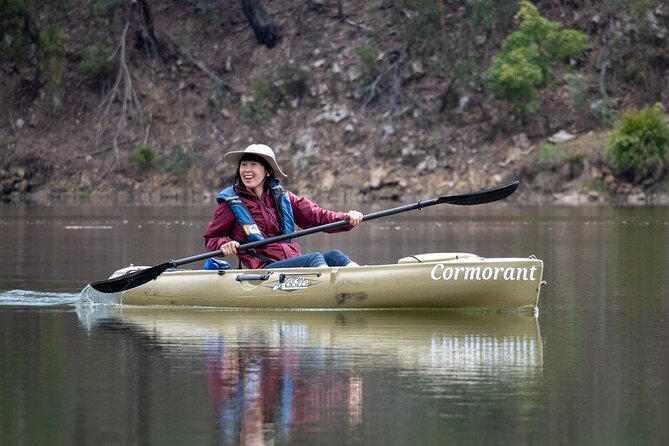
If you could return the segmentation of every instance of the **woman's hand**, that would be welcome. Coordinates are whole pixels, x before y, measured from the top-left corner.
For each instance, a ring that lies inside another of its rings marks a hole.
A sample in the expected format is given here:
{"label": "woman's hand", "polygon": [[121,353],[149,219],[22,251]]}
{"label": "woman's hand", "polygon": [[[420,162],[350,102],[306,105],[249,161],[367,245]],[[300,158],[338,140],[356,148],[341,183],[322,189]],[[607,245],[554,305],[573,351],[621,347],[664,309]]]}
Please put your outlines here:
{"label": "woman's hand", "polygon": [[228,242],[221,245],[219,249],[223,252],[224,256],[231,255],[233,255],[237,253],[237,249],[240,245],[238,242],[233,240]]}
{"label": "woman's hand", "polygon": [[364,216],[363,215],[363,214],[359,212],[354,210],[351,210],[346,214],[350,225],[355,226],[359,225],[362,221]]}

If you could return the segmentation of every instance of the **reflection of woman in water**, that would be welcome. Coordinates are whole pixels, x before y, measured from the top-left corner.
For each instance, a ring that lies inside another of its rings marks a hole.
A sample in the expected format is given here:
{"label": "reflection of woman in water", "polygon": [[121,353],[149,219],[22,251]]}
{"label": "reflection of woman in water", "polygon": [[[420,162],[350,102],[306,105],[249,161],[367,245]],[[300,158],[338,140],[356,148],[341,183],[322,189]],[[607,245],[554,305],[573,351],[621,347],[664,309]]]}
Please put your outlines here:
{"label": "reflection of woman in water", "polygon": [[223,339],[207,344],[207,368],[210,393],[219,410],[223,444],[263,445],[266,423],[272,423],[272,410],[266,411],[264,406],[274,400],[273,396],[276,392],[272,388],[270,374],[276,367],[266,365],[269,355],[265,349],[251,346],[242,350],[232,347],[227,347]]}
{"label": "reflection of woman in water", "polygon": [[262,381],[263,377],[262,370],[262,358],[253,358],[245,367],[243,377],[244,383],[243,388],[241,430],[241,443],[245,445],[264,445],[263,431],[264,424],[263,415],[263,404]]}
{"label": "reflection of woman in water", "polygon": [[300,349],[282,348],[277,351],[267,349],[257,344],[245,345],[244,349],[228,347],[221,338],[207,344],[207,367],[209,388],[214,402],[219,409],[223,444],[263,445],[267,434],[271,435],[270,427],[284,439],[289,439],[292,426],[319,422],[325,419],[330,420],[337,414],[344,413],[351,424],[359,424],[362,419],[362,378],[336,369],[328,376],[311,376],[310,370],[300,369]]}
{"label": "reflection of woman in water", "polygon": [[209,388],[215,406],[219,408],[219,419],[224,445],[238,444],[241,412],[238,408],[241,404],[241,398],[243,394],[243,381],[240,377],[240,364],[238,350],[234,348],[227,348],[223,340],[212,340],[207,343],[207,372]]}

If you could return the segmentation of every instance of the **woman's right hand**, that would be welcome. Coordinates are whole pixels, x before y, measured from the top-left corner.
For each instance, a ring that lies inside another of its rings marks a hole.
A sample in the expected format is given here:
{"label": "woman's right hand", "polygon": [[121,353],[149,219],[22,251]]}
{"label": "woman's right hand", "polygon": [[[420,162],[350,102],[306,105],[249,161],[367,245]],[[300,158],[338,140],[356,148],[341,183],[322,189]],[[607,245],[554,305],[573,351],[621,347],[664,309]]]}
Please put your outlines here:
{"label": "woman's right hand", "polygon": [[233,255],[237,253],[237,249],[240,245],[238,242],[233,240],[223,244],[220,246],[220,250],[223,252],[224,256],[231,255]]}

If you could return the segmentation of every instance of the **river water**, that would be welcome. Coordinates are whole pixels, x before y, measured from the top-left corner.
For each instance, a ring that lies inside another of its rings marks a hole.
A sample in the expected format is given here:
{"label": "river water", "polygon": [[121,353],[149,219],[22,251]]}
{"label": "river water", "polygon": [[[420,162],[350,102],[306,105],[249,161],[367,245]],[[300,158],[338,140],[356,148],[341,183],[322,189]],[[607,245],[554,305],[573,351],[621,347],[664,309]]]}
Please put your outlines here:
{"label": "river water", "polygon": [[[0,205],[0,445],[94,444],[99,445],[309,444],[386,445],[496,444],[595,445],[666,444],[669,439],[669,217],[667,208],[541,208],[492,204],[478,207],[438,206],[369,222],[346,234],[314,234],[300,240],[305,252],[337,246],[362,264],[396,262],[399,257],[426,252],[472,252],[486,257],[535,255],[545,261],[545,271],[538,315],[432,311],[237,312],[196,309],[128,308],[82,299],[80,293],[88,282],[105,278],[116,269],[131,264],[151,265],[204,252],[201,236],[214,209],[210,206],[74,206]],[[364,212],[379,210],[357,205]]]}

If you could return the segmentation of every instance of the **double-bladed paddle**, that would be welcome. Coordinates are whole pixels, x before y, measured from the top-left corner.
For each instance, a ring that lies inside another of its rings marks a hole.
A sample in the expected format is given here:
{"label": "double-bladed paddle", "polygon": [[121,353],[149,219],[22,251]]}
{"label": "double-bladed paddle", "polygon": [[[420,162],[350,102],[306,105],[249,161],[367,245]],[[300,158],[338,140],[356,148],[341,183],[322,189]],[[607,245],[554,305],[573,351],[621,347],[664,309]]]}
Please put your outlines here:
{"label": "double-bladed paddle", "polygon": [[[463,206],[483,204],[501,200],[512,194],[519,185],[518,180],[492,188],[456,195],[433,198],[398,207],[371,213],[363,216],[363,221],[370,220],[439,204],[465,205]],[[222,255],[222,251],[218,250],[176,260],[172,260],[158,265],[132,272],[110,279],[94,282],[90,284],[95,290],[105,293],[116,293],[137,287],[156,278],[169,268],[175,268],[182,265]],[[242,251],[289,239],[300,237],[348,225],[348,219],[335,222],[268,238],[258,241],[241,244],[236,250]]]}

